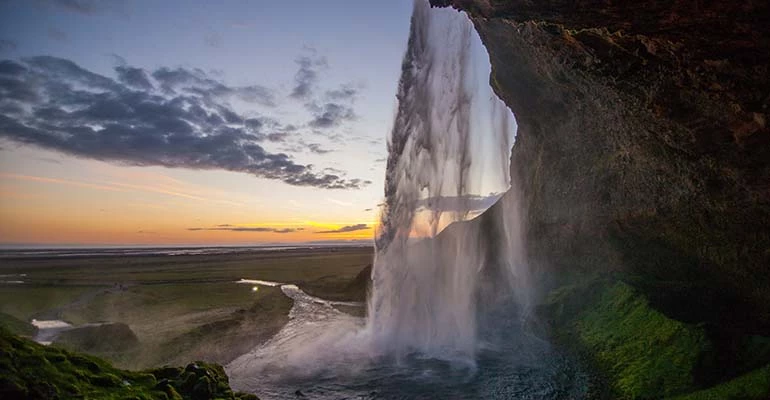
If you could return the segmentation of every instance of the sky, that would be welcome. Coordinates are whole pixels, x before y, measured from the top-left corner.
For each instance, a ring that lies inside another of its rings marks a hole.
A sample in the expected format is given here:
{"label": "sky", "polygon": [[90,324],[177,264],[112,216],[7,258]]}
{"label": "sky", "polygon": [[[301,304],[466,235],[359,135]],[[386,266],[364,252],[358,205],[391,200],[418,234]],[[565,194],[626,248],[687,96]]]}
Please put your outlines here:
{"label": "sky", "polygon": [[[372,241],[382,204],[388,138],[396,108],[396,93],[409,31],[412,1],[368,2],[347,0],[309,1],[240,1],[0,0],[0,246],[125,245],[244,245],[307,242]],[[491,205],[506,186],[486,170],[500,144],[481,135],[481,163],[474,163],[479,179],[471,201],[480,211]],[[474,84],[488,92],[489,58],[476,34],[473,57]],[[476,127],[483,132],[494,130],[482,123]],[[449,8],[434,12],[455,13]]]}
{"label": "sky", "polygon": [[190,3],[186,1],[0,0],[0,244],[240,244],[371,239],[382,197],[387,137],[391,127],[400,67],[408,36],[411,1],[373,2],[349,1],[235,1]]}

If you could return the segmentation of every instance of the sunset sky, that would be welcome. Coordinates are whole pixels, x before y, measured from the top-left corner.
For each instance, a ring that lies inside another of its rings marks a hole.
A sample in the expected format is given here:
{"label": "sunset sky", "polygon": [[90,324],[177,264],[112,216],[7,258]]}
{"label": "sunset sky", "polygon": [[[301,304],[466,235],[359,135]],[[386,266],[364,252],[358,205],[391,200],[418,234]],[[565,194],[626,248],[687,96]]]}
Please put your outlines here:
{"label": "sunset sky", "polygon": [[[371,238],[382,194],[386,138],[392,122],[397,82],[409,25],[412,1],[380,2],[340,1],[226,1],[224,5],[202,2],[193,7],[187,1],[10,1],[0,2],[0,130],[0,242],[7,244],[242,244]],[[105,129],[110,138],[94,139],[93,133]]]}
{"label": "sunset sky", "polygon": [[0,245],[243,244],[371,239],[382,199],[387,142],[396,103],[395,94],[409,29],[412,0],[381,2],[343,1],[238,1],[190,3],[186,1],[0,0]]}

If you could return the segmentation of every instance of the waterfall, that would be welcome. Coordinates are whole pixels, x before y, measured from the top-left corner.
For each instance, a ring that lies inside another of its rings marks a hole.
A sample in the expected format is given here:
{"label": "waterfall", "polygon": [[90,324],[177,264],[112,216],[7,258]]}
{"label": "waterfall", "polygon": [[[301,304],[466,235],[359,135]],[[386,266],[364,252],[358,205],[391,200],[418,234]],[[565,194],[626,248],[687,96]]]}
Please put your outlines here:
{"label": "waterfall", "polygon": [[[389,143],[384,205],[376,241],[377,252],[372,276],[373,282],[367,327],[376,351],[397,356],[418,352],[434,358],[473,360],[478,346],[478,324],[483,312],[504,299],[515,295],[518,304],[526,307],[528,282],[522,244],[518,201],[514,184],[510,190],[509,158],[516,125],[510,111],[492,91],[488,83],[489,71],[475,63],[485,51],[466,14],[449,9],[431,9],[427,1],[417,0],[414,5],[407,51],[404,58],[397,96],[399,103]],[[478,216],[480,199],[489,199],[489,191],[507,191],[485,215]]]}
{"label": "waterfall", "polygon": [[510,151],[517,125],[510,111],[489,86],[490,67],[485,49],[466,14],[449,9],[431,9],[427,0],[416,0],[398,91],[398,105],[389,144],[384,203],[375,243],[376,252],[366,319],[346,315],[334,308],[332,303],[306,295],[294,285],[282,285],[283,292],[294,300],[289,322],[267,342],[227,365],[234,389],[257,391],[262,398],[284,398],[299,388],[312,391],[314,398],[525,398],[557,398],[563,389],[573,390],[578,374],[544,341],[528,333],[522,318],[529,310],[530,286],[522,241],[521,214],[515,176],[510,176]]}

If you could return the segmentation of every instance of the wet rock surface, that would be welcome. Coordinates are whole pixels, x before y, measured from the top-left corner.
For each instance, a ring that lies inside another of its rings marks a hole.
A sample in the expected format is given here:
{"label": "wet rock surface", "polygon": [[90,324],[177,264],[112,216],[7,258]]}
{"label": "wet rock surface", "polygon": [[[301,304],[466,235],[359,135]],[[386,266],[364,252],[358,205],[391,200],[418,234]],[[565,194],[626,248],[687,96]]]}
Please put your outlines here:
{"label": "wet rock surface", "polygon": [[766,123],[770,112],[770,5],[765,2],[603,2],[458,0],[431,2],[441,6],[451,5],[468,12],[489,52],[492,68],[491,82],[499,96],[512,108],[520,128],[512,154],[512,172],[519,177],[528,213],[528,248],[533,264],[552,271],[620,271],[664,313],[679,320],[726,327],[735,332],[770,335],[770,131]]}

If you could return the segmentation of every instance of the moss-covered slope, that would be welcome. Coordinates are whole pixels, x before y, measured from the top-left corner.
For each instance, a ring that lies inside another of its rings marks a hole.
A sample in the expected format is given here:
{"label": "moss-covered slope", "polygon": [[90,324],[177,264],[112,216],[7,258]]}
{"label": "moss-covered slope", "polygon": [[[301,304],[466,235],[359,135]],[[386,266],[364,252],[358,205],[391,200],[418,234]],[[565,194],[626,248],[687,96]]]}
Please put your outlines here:
{"label": "moss-covered slope", "polygon": [[37,332],[37,328],[33,325],[27,322],[8,314],[0,312],[0,329],[4,329],[11,333],[23,336],[30,337],[34,336]]}
{"label": "moss-covered slope", "polygon": [[52,346],[44,346],[13,335],[4,329],[0,329],[0,399],[65,399],[72,398],[103,399],[257,399],[253,395],[233,393],[229,386],[228,379],[222,367],[218,365],[199,362],[191,364],[184,368],[163,368],[138,372],[117,369],[101,359],[71,352]]}
{"label": "moss-covered slope", "polygon": [[625,283],[611,278],[584,278],[582,281],[553,291],[541,310],[550,324],[557,339],[570,344],[589,359],[603,375],[615,398],[632,399],[682,398],[691,399],[765,399],[770,397],[770,338],[761,338],[742,342],[733,349],[732,360],[723,360],[718,349],[720,345],[702,325],[685,323],[669,318],[652,308],[646,298],[637,290]]}

